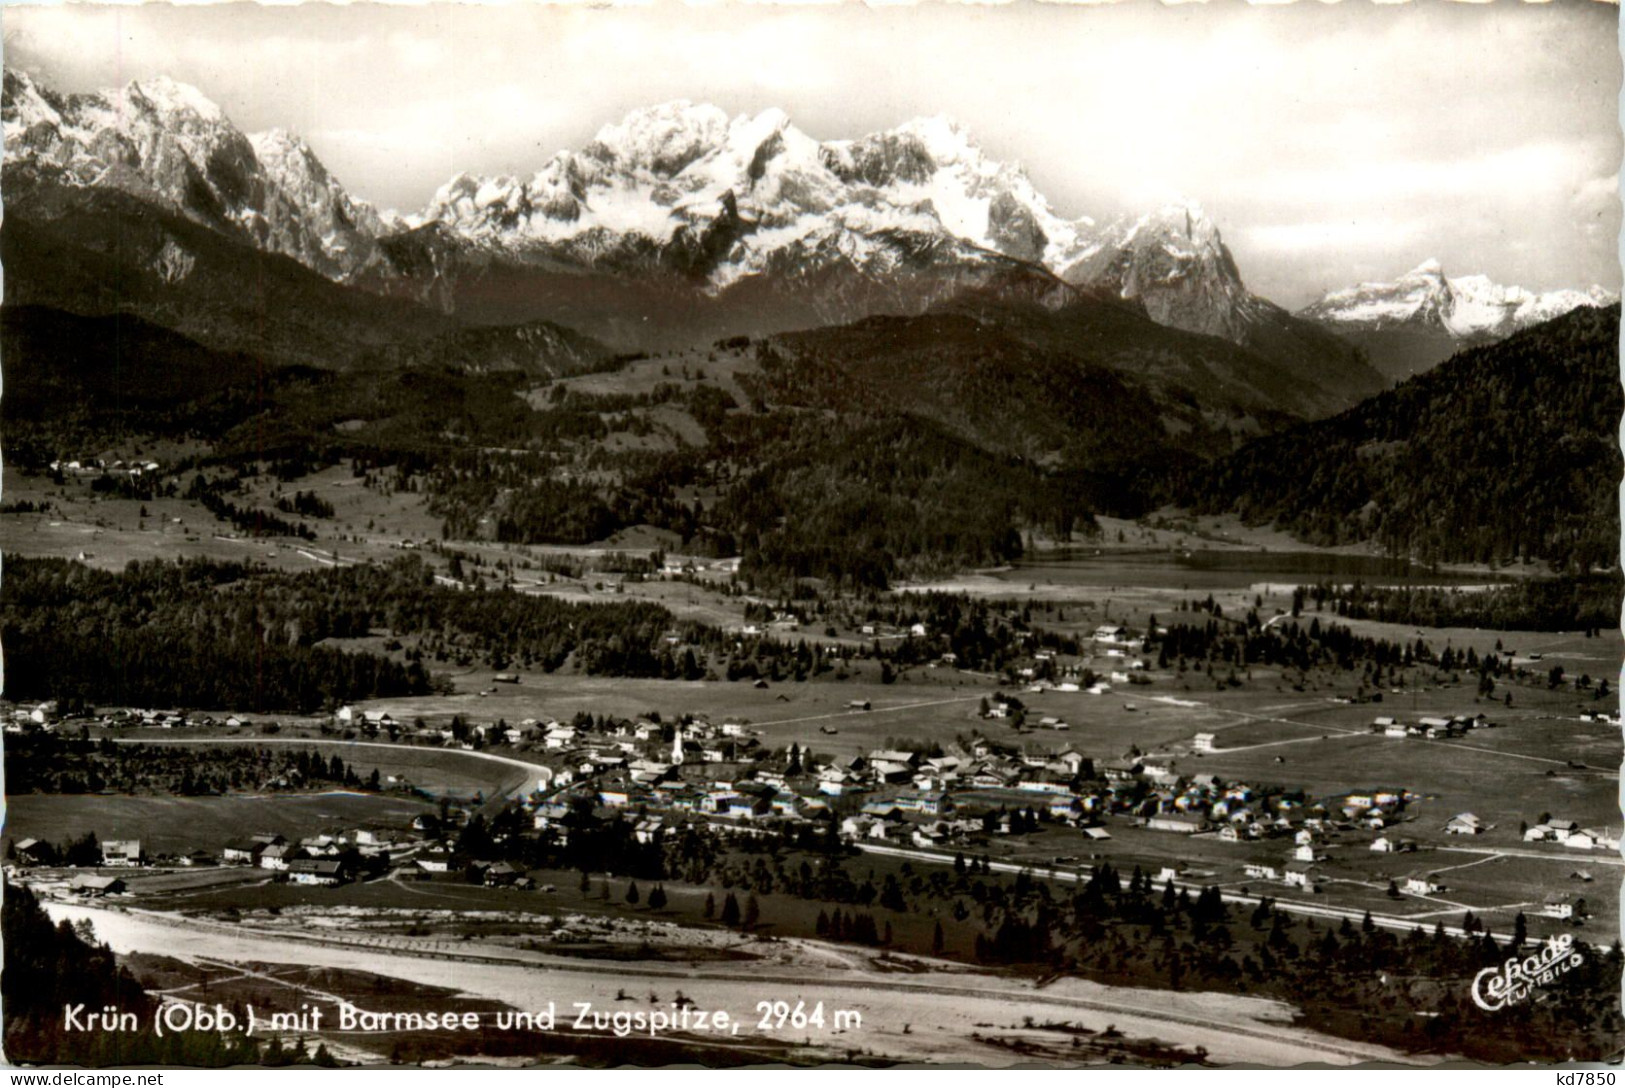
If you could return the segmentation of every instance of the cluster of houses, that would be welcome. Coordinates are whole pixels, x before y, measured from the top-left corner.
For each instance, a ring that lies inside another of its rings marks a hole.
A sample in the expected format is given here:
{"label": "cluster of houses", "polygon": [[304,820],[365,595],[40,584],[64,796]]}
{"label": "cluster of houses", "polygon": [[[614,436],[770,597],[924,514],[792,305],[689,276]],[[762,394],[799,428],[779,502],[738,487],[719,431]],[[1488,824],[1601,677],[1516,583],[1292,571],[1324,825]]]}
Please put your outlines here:
{"label": "cluster of houses", "polygon": [[[415,819],[410,829],[371,827],[326,832],[293,841],[280,834],[266,832],[227,842],[217,854],[206,850],[148,856],[139,840],[106,840],[100,843],[102,868],[236,866],[253,867],[295,884],[332,887],[356,880],[365,868],[380,872],[398,861],[408,861],[423,873],[450,872],[451,856],[438,842],[439,817],[425,814]],[[114,895],[126,890],[125,881],[115,874],[78,874],[69,885],[75,893],[90,896]],[[14,844],[16,860],[22,866],[47,865],[50,850],[38,840],[26,839]],[[510,866],[478,862],[489,884],[524,886],[529,880]],[[454,810],[448,815],[454,823],[462,815]]]}
{"label": "cluster of houses", "polygon": [[1523,840],[1527,842],[1555,842],[1571,849],[1618,851],[1619,837],[1608,830],[1595,828],[1582,828],[1576,821],[1563,819],[1549,819],[1524,830]]}
{"label": "cluster of houses", "polygon": [[643,722],[610,726],[611,744],[555,723],[544,737],[557,737],[558,755],[542,775],[543,790],[529,802],[534,827],[568,835],[564,817],[581,806],[640,814],[639,835],[694,817],[742,825],[828,820],[849,840],[951,848],[974,837],[1018,831],[1031,814],[1053,826],[1076,829],[1091,839],[1111,838],[1108,821],[1174,834],[1213,834],[1221,841],[1239,843],[1288,838],[1307,849],[1338,830],[1383,831],[1417,795],[1398,789],[1353,793],[1320,803],[1211,774],[1183,774],[1173,761],[1138,753],[1099,763],[1071,746],[1056,750],[1023,750],[979,735],[943,754],[878,749],[857,757],[834,759],[794,749],[768,756],[741,725],[693,723],[678,727],[664,752],[655,746],[660,726]]}
{"label": "cluster of houses", "polygon": [[[1039,651],[1034,654],[1034,664],[1017,669],[1016,675],[1031,683],[1028,690],[1035,693],[1050,691],[1069,693],[1081,692],[1097,696],[1109,694],[1114,686],[1148,682],[1143,674],[1150,666],[1140,652],[1143,642],[1126,627],[1108,624],[1097,627],[1092,636],[1091,667],[1086,668],[1081,661],[1062,666],[1052,651]],[[1000,707],[996,701],[990,717],[1007,717],[1012,714],[1009,705]]]}
{"label": "cluster of houses", "polygon": [[[1315,890],[1325,878],[1318,866],[1327,859],[1326,847],[1342,832],[1379,831],[1368,847],[1372,852],[1389,853],[1414,852],[1415,841],[1382,833],[1401,822],[1405,807],[1420,797],[1401,788],[1349,792],[1315,802],[1301,802],[1286,798],[1276,801],[1274,819],[1267,825],[1264,833],[1292,841],[1286,854],[1256,855],[1244,861],[1242,870],[1249,878],[1275,881],[1306,890]],[[1234,842],[1249,838],[1233,825],[1220,829],[1219,839]]]}
{"label": "cluster of houses", "polygon": [[82,458],[53,460],[49,465],[50,471],[64,475],[100,475],[104,473],[122,474],[136,477],[159,471],[161,467],[158,461],[135,459],[127,460],[121,459]]}
{"label": "cluster of houses", "polygon": [[1489,719],[1487,715],[1481,713],[1473,716],[1459,715],[1449,717],[1427,716],[1410,723],[1392,716],[1378,716],[1370,727],[1372,733],[1391,738],[1449,739],[1459,737],[1475,729],[1492,728],[1497,724]]}
{"label": "cluster of houses", "polygon": [[[161,728],[216,727],[240,728],[249,724],[248,720],[234,714],[219,718],[203,713],[147,708],[118,708],[99,713],[84,723],[107,728]],[[15,733],[39,728],[50,729],[56,727],[63,721],[57,701],[51,700],[42,703],[14,707],[5,723],[5,731]]]}
{"label": "cluster of houses", "polygon": [[31,729],[47,727],[56,723],[60,719],[57,700],[50,700],[41,703],[14,707],[5,721],[5,731],[13,733],[23,732]]}

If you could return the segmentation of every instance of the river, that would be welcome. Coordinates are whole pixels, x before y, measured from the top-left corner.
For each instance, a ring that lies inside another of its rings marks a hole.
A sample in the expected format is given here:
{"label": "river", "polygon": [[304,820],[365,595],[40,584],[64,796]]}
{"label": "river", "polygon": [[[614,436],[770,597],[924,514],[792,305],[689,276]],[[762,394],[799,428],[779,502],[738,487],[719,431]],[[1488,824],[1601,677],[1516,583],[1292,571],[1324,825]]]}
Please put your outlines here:
{"label": "river", "polygon": [[[561,1017],[578,1001],[613,1010],[618,989],[643,998],[651,991],[670,1002],[679,989],[701,1009],[727,1009],[748,1034],[756,1030],[758,1001],[823,1002],[826,1010],[853,1009],[862,1014],[862,1028],[813,1039],[833,1050],[860,1049],[910,1062],[1006,1064],[1016,1060],[1009,1052],[972,1040],[971,1035],[1019,1028],[1023,1020],[1071,1022],[1098,1032],[1110,1025],[1128,1036],[1154,1038],[1186,1048],[1205,1047],[1211,1061],[1279,1066],[1307,1063],[1408,1062],[1408,1057],[1378,1046],[1326,1036],[1290,1026],[1292,1010],[1282,1003],[1254,997],[1109,987],[1079,979],[1063,979],[1041,988],[1028,981],[966,971],[886,974],[863,966],[850,949],[813,942],[784,942],[783,953],[757,963],[690,967],[668,963],[562,963],[541,955],[532,962],[496,963],[393,954],[388,951],[295,939],[286,935],[47,900],[44,907],[55,921],[89,919],[98,937],[116,952],[362,970],[503,1002],[521,1010],[538,1010],[555,1001]],[[802,1041],[808,1032],[787,1033],[788,1041]]]}

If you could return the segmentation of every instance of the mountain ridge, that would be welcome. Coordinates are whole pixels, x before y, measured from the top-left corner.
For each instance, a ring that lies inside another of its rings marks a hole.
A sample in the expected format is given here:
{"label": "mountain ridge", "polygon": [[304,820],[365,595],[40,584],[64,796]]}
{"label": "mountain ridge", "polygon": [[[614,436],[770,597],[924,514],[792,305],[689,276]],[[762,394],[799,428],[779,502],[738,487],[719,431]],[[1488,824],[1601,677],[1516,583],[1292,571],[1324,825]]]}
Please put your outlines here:
{"label": "mountain ridge", "polygon": [[1607,307],[1582,307],[1494,343],[1463,350],[1451,359],[1336,416],[1297,425],[1255,440],[1192,477],[1184,500],[1200,513],[1236,512],[1250,523],[1271,522],[1313,545],[1375,542],[1390,553],[1434,561],[1496,562],[1539,558],[1581,569],[1618,567],[1618,428],[1625,403],[1619,380],[1619,303]]}
{"label": "mountain ridge", "polygon": [[964,128],[944,117],[926,117],[852,139],[815,141],[778,109],[731,117],[716,107],[682,100],[633,110],[578,149],[557,152],[528,178],[455,176],[415,216],[399,217],[352,197],[303,141],[278,129],[246,136],[198,90],[162,77],[91,95],[61,95],[8,68],[4,100],[7,175],[38,184],[119,189],[266,252],[287,256],[333,281],[428,306],[464,325],[555,320],[622,351],[856,320],[874,313],[921,313],[965,290],[999,290],[1055,308],[1108,293],[1172,328],[1218,336],[1294,366],[1361,372],[1355,353],[1250,292],[1211,218],[1194,201],[1171,204],[1137,219],[1103,223],[1058,215],[1019,164],[990,160]]}

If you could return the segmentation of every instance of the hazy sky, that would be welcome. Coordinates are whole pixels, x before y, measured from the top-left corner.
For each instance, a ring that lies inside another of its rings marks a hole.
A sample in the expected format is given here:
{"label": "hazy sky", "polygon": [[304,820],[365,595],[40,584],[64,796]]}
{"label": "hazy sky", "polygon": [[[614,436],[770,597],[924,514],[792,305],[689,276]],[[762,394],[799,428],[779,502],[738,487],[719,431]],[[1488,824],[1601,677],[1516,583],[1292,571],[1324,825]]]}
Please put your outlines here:
{"label": "hazy sky", "polygon": [[1200,200],[1216,220],[1253,289],[1295,308],[1333,286],[1396,275],[1432,256],[1454,275],[1476,272],[1538,289],[1599,283],[1618,289],[1618,7],[1597,2],[1371,5],[1364,0],[1253,7],[1222,1],[1174,6],[1132,0],[1112,6],[805,6],[655,3],[640,8],[415,6],[5,7],[5,61],[66,92],[96,89],[159,73],[197,85],[248,132],[277,125],[300,132],[350,190],[381,205],[413,212],[455,172],[530,174],[558,148],[579,146],[630,108],[678,97],[714,102],[734,114],[781,106],[804,131],[823,139],[857,136],[925,113],[955,116],[995,158],[1020,160],[1060,214],[1102,217],[1143,209],[1176,192]]}

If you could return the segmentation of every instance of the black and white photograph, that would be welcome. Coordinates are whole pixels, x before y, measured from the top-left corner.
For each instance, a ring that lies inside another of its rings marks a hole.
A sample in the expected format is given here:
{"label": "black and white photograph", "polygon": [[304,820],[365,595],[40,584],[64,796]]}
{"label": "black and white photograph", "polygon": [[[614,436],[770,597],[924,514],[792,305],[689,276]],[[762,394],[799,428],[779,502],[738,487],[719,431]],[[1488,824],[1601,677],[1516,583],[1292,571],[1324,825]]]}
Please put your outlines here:
{"label": "black and white photograph", "polygon": [[1592,0],[1539,3],[819,3],[461,4],[10,3],[5,5],[0,337],[0,719],[4,723],[3,1062],[13,1068],[1324,1067],[1616,1063],[1622,1058],[1621,487],[1619,5]]}

